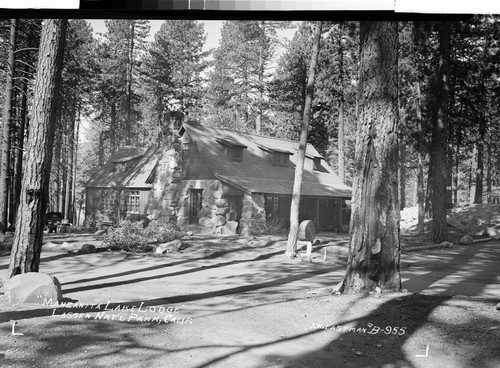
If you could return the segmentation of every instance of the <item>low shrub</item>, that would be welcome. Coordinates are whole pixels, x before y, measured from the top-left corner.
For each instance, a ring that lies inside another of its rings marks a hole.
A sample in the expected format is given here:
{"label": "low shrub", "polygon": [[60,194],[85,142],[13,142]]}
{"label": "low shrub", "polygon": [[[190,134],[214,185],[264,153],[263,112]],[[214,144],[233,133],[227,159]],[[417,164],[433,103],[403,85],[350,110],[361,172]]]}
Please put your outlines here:
{"label": "low shrub", "polygon": [[283,218],[278,216],[275,216],[270,218],[266,220],[265,228],[268,234],[273,235],[280,235],[287,232],[289,225],[288,226],[288,221]]}
{"label": "low shrub", "polygon": [[183,233],[177,225],[173,223],[169,223],[161,226],[150,225],[144,226],[144,221],[138,221],[134,222],[129,220],[123,220],[117,226],[110,228],[104,236],[104,242],[114,248],[120,249],[129,252],[149,252],[153,250],[152,243],[163,243],[179,239],[183,236]]}

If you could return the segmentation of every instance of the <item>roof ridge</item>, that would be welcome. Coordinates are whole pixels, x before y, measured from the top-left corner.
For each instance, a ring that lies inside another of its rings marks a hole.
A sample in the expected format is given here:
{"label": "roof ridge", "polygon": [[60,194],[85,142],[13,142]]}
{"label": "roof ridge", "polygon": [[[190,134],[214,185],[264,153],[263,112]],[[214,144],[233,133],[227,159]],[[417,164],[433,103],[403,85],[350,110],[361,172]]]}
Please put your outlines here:
{"label": "roof ridge", "polygon": [[[194,126],[198,125],[216,130],[220,130],[232,132],[240,134],[259,137],[266,138],[281,140],[283,141],[295,143],[300,143],[300,141],[277,137],[269,136],[261,134],[243,132],[235,130],[228,128],[216,127],[200,123],[192,123],[186,122],[183,124],[191,125],[189,126]],[[312,143],[308,142],[307,143],[307,144],[312,146]]]}

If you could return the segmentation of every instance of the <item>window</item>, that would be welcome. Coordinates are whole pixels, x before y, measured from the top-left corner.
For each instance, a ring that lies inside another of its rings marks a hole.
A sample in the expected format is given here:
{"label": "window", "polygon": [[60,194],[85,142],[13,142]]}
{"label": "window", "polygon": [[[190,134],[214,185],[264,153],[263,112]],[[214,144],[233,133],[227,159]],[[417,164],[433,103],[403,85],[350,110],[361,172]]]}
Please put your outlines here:
{"label": "window", "polygon": [[115,195],[115,191],[113,190],[101,190],[101,210],[104,212],[110,212],[114,210]]}
{"label": "window", "polygon": [[268,219],[279,215],[279,197],[275,196],[265,196],[265,204],[266,216]]}
{"label": "window", "polygon": [[140,213],[140,191],[136,190],[132,191],[128,191],[127,200],[127,213]]}
{"label": "window", "polygon": [[282,152],[278,152],[274,151],[272,155],[272,160],[273,164],[282,165],[287,165],[289,160],[289,154],[287,153]]}
{"label": "window", "polygon": [[182,143],[181,157],[183,161],[189,157],[190,143]]}
{"label": "window", "polygon": [[243,147],[237,146],[233,146],[229,147],[229,156],[232,161],[242,161],[243,151]]}
{"label": "window", "polygon": [[231,161],[242,161],[243,155],[243,149],[248,147],[238,142],[233,139],[230,139],[216,138],[216,141],[220,144],[226,148],[223,149],[227,150],[227,152],[228,156]]}
{"label": "window", "polygon": [[317,171],[321,170],[321,158],[319,157],[314,157],[313,160],[313,166],[314,170],[318,170]]}
{"label": "window", "polygon": [[198,223],[198,221],[200,217],[200,212],[202,208],[202,195],[203,189],[191,189],[190,194],[190,204],[189,219],[189,223]]}

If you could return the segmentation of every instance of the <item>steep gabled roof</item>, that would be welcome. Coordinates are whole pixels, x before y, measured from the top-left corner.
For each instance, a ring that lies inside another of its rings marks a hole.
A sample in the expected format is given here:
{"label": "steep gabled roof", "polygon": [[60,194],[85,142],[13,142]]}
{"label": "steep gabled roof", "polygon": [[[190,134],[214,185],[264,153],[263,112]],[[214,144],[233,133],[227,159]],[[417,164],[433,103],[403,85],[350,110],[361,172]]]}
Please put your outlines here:
{"label": "steep gabled roof", "polygon": [[[112,156],[108,162],[94,175],[92,179],[87,182],[86,187],[97,187],[106,188],[118,185],[120,188],[142,188],[146,189],[150,187],[150,183],[148,183],[148,178],[153,170],[157,162],[160,149],[156,147],[144,148],[139,148],[127,147],[120,150]],[[123,164],[128,167],[123,171],[115,170],[115,165]]]}
{"label": "steep gabled roof", "polygon": [[[243,133],[225,129],[215,128],[197,124],[184,123],[179,134],[187,133],[200,152],[201,156],[217,178],[229,184],[251,193],[292,194],[295,166],[300,142],[276,138]],[[322,165],[324,170],[320,171],[312,170],[303,170],[302,195],[351,198],[351,188],[343,184],[339,178],[324,161]],[[243,159],[239,161],[231,161],[218,141],[230,142],[234,146],[244,147]],[[268,158],[269,152],[288,153],[293,165],[286,166],[274,165]],[[306,148],[306,154],[309,158],[322,157],[312,145],[308,144]]]}

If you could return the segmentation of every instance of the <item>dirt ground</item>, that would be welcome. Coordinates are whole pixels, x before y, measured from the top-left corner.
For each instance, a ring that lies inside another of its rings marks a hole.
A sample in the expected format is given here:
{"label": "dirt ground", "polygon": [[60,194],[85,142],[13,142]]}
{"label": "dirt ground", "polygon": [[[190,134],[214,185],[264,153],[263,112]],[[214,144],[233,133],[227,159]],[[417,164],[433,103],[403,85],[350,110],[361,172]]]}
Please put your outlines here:
{"label": "dirt ground", "polygon": [[[404,293],[353,295],[336,295],[331,292],[345,272],[348,236],[336,234],[319,234],[320,243],[313,245],[313,263],[287,259],[283,256],[284,240],[276,235],[253,239],[233,237],[192,237],[184,239],[183,249],[179,253],[162,256],[150,254],[132,254],[104,251],[92,254],[69,253],[56,247],[42,253],[41,271],[56,276],[61,282],[66,305],[8,305],[5,296],[0,295],[0,367],[7,367],[282,367],[441,367],[460,368],[473,367],[500,368],[500,311],[495,308],[500,299],[500,242],[496,240],[443,248],[408,250],[416,245],[430,245],[426,237],[413,234],[410,226],[403,231],[401,269]],[[92,241],[92,237],[84,235],[69,237],[54,235],[45,240],[54,244],[76,244]],[[5,279],[9,253],[3,250],[0,261],[0,277]]]}

